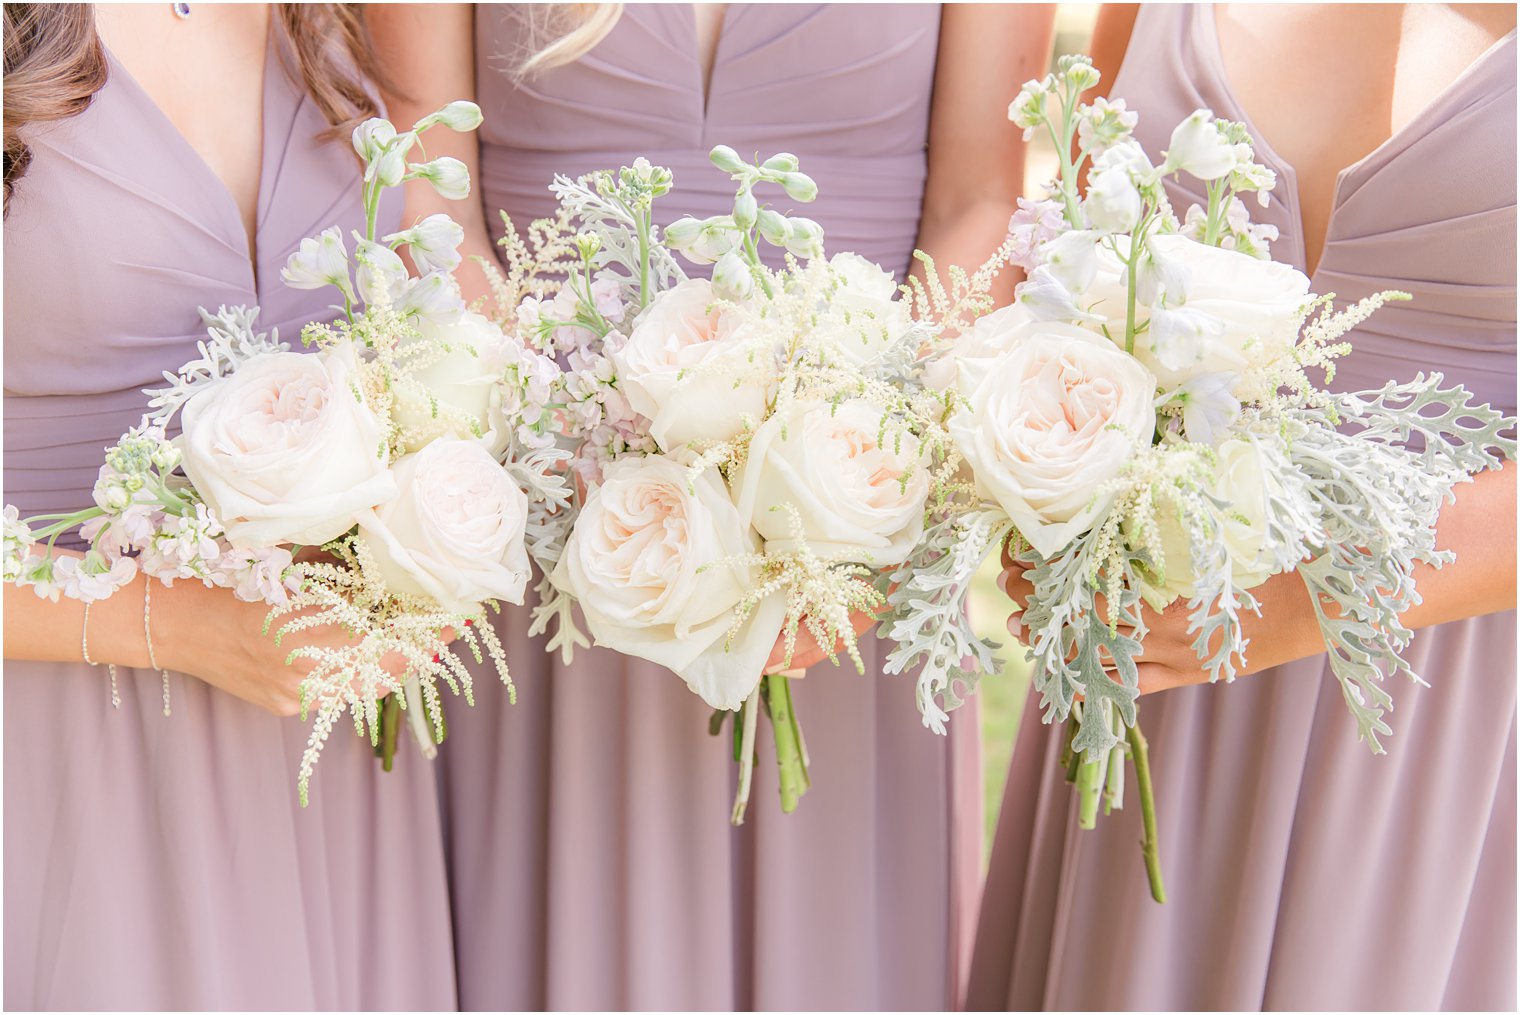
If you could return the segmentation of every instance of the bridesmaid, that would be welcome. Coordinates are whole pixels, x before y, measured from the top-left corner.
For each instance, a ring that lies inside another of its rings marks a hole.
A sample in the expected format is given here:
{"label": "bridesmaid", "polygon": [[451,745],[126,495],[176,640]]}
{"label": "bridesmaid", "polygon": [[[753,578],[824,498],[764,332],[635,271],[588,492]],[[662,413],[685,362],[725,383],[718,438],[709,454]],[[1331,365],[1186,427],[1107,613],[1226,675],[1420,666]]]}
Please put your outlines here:
{"label": "bridesmaid", "polygon": [[[4,1006],[13,1009],[454,1009],[450,916],[433,770],[408,760],[384,776],[364,742],[340,735],[326,748],[307,811],[297,805],[294,783],[307,725],[294,718],[299,674],[261,631],[265,609],[190,581],[148,592],[142,578],[85,613],[80,604],[5,587]],[[347,123],[377,111],[356,71],[375,67],[360,16],[338,5],[5,5],[5,499],[29,514],[87,507],[103,449],[142,416],[145,388],[195,355],[200,306],[262,304],[261,322],[293,338],[303,322],[328,313],[323,296],[284,288],[279,267],[302,238],[332,224],[362,226],[358,164],[345,140]],[[112,709],[106,663],[119,665],[120,709]],[[169,670],[170,718],[150,653]]]}
{"label": "bridesmaid", "polygon": [[[883,677],[876,639],[865,639],[869,675],[816,670],[795,689],[817,780],[796,814],[780,814],[765,756],[747,824],[737,832],[726,823],[734,786],[727,744],[706,734],[707,708],[665,669],[603,650],[582,651],[567,668],[526,637],[526,610],[503,621],[520,693],[514,709],[495,694],[457,722],[445,773],[462,1005],[468,1008],[945,1009],[959,996],[979,875],[977,715],[961,712],[947,741],[921,728],[908,676]],[[520,225],[551,210],[551,177],[616,167],[642,155],[674,169],[677,187],[657,214],[714,214],[731,206],[732,183],[706,161],[717,142],[747,153],[795,152],[822,195],[806,212],[823,223],[830,249],[858,251],[904,278],[915,244],[929,249],[941,264],[979,265],[1003,239],[1022,173],[1022,146],[1005,113],[1015,87],[1045,67],[1054,20],[1048,7],[666,4],[481,7],[452,17],[388,8],[376,31],[415,109],[475,89],[486,116],[478,156],[468,138],[450,153],[480,166],[484,208],[471,236],[478,252],[490,253],[486,225],[504,208]],[[408,215],[433,211],[424,194]]]}
{"label": "bridesmaid", "polygon": [[[1142,711],[1151,747],[1169,902],[1150,902],[1137,846],[1139,810],[1128,808],[1081,832],[1059,763],[1059,733],[1025,710],[984,898],[969,999],[972,1009],[1511,1009],[1516,1005],[1515,470],[1512,464],[1462,487],[1440,518],[1439,545],[1457,551],[1457,564],[1417,575],[1423,601],[1403,617],[1417,632],[1407,658],[1432,686],[1389,683],[1397,704],[1387,756],[1374,757],[1358,739],[1324,655],[1307,590],[1292,574],[1263,585],[1263,617],[1251,625],[1251,668],[1261,671],[1231,686],[1189,686],[1144,699]],[[1508,414],[1516,411],[1515,7],[1479,5],[1148,5],[1104,11],[1094,49],[1112,70],[1129,48],[1111,91],[1140,113],[1139,139],[1156,156],[1172,126],[1198,106],[1250,126],[1260,159],[1279,173],[1273,204],[1257,216],[1281,230],[1272,254],[1312,275],[1314,289],[1351,301],[1386,287],[1411,291],[1414,301],[1380,310],[1359,332],[1334,384],[1353,391],[1435,369]],[[1182,615],[1155,617],[1142,665],[1142,691],[1201,683]],[[1170,191],[1179,212],[1204,197],[1189,177]],[[1016,572],[1004,579],[1021,602],[1029,586]]]}

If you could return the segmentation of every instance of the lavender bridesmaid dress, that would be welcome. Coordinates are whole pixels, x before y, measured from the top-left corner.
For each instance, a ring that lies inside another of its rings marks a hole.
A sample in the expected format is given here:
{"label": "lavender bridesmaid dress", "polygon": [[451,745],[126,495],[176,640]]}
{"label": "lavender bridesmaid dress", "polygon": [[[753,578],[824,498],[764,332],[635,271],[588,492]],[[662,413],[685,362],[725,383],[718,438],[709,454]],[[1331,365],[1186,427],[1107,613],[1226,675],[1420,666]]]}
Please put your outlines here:
{"label": "lavender bridesmaid dress", "polygon": [[[4,678],[4,1004],[7,1009],[455,1009],[453,954],[435,772],[415,754],[404,755],[390,775],[382,773],[366,742],[340,734],[329,743],[315,777],[311,807],[300,809],[294,787],[307,724],[275,717],[194,678],[172,675],[172,717],[163,716],[158,673],[120,669],[121,709],[112,709],[104,667],[7,661]],[[301,238],[333,223],[362,228],[357,163],[345,144],[317,142],[327,123],[287,69],[290,51],[276,30],[266,66],[256,265],[250,263],[241,215],[228,190],[114,57],[107,83],[84,114],[31,133],[34,161],[15,193],[5,227],[4,499],[27,513],[84,508],[105,447],[142,416],[145,388],[193,356],[201,331],[196,307],[259,302],[264,323],[294,340],[302,323],[327,312],[324,294],[286,289],[278,269]]]}
{"label": "lavender bridesmaid dress", "polygon": [[[812,756],[815,784],[794,815],[780,813],[771,756],[762,752],[747,824],[736,832],[727,822],[734,786],[730,742],[705,732],[710,709],[664,668],[602,650],[582,651],[568,668],[527,637],[524,610],[501,622],[519,692],[516,707],[507,707],[498,687],[481,687],[479,708],[450,712],[453,734],[443,754],[462,1005],[469,1009],[941,1009],[953,1004],[974,915],[979,837],[976,715],[969,708],[956,716],[948,740],[921,728],[910,676],[883,677],[875,638],[864,645],[868,674],[819,666],[793,690]],[[729,5],[705,110],[691,6],[628,4],[612,33],[583,59],[516,86],[503,67],[520,45],[516,23],[500,6],[477,8],[478,93],[484,112],[482,194],[490,222],[505,208],[519,223],[549,213],[551,176],[617,167],[642,154],[675,170],[676,189],[659,213],[709,215],[731,206],[732,183],[706,161],[709,148],[722,141],[744,153],[794,151],[819,184],[821,198],[806,213],[823,223],[831,249],[853,249],[900,273],[906,270],[917,231],[926,169],[925,143],[939,20],[937,4],[882,7]]]}
{"label": "lavender bridesmaid dress", "polygon": [[[1096,831],[1077,831],[1073,796],[1058,765],[1059,733],[1028,707],[1019,735],[984,898],[969,998],[972,1009],[1514,1009],[1516,936],[1515,613],[1506,612],[1420,630],[1407,656],[1431,687],[1389,682],[1396,704],[1386,756],[1373,756],[1360,741],[1323,656],[1244,678],[1232,686],[1197,686],[1146,697],[1140,710],[1151,747],[1168,903],[1150,901],[1139,852],[1139,808],[1102,818]],[[1353,391],[1437,369],[1509,414],[1516,406],[1516,47],[1512,32],[1382,146],[1342,173],[1314,289],[1352,301],[1386,287],[1410,291],[1414,301],[1382,309],[1354,335],[1356,351],[1343,362],[1335,386]],[[1210,5],[1144,6],[1113,92],[1141,114],[1140,139],[1155,158],[1174,124],[1198,107],[1244,121],[1226,80]],[[1280,175],[1272,206],[1259,217],[1280,227],[1275,258],[1305,267],[1294,173],[1255,131],[1259,157]],[[1204,196],[1179,187],[1170,194],[1179,212]]]}

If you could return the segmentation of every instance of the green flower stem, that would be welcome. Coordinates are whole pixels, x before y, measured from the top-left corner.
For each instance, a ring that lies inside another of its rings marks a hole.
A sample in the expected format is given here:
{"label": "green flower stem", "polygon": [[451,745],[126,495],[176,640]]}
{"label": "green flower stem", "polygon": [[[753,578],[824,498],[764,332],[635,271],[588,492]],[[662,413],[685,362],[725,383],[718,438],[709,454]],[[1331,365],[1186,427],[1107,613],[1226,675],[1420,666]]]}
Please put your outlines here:
{"label": "green flower stem", "polygon": [[1078,768],[1076,783],[1076,789],[1079,799],[1079,827],[1083,829],[1092,829],[1096,827],[1097,814],[1102,794],[1102,789],[1107,768],[1108,752],[1104,753],[1096,759],[1090,759],[1084,754]]}
{"label": "green flower stem", "polygon": [[400,722],[400,709],[396,695],[392,694],[387,696],[381,704],[379,718],[381,728],[380,733],[380,741],[377,749],[384,772],[392,771],[395,752],[399,738]]}
{"label": "green flower stem", "polygon": [[739,742],[738,761],[740,770],[738,790],[731,816],[731,823],[736,826],[742,825],[749,798],[752,781],[754,758],[754,744],[761,689],[758,684],[742,708],[742,731]]}
{"label": "green flower stem", "polygon": [[1153,787],[1148,759],[1148,745],[1137,724],[1128,728],[1126,736],[1135,765],[1138,791],[1140,796],[1143,828],[1142,851],[1152,896],[1157,903],[1164,903],[1166,899],[1160,861]]}
{"label": "green flower stem", "polygon": [[646,208],[637,216],[640,262],[640,302],[639,306],[641,310],[648,305],[650,298],[651,237],[651,211]]}
{"label": "green flower stem", "polygon": [[1080,727],[1079,719],[1073,714],[1066,720],[1063,752],[1061,757],[1067,783],[1075,783],[1082,755],[1072,749],[1072,743]]}
{"label": "green flower stem", "polygon": [[1131,235],[1130,257],[1127,262],[1127,292],[1125,348],[1127,354],[1133,355],[1136,336],[1137,270],[1137,265],[1144,229],[1143,225]]}
{"label": "green flower stem", "polygon": [[[106,513],[98,507],[93,507],[66,515],[39,516],[43,518],[56,517],[61,519],[46,528],[33,531],[32,535],[35,540],[41,540],[46,539],[50,545],[61,534],[94,518],[102,516]],[[38,518],[31,518],[26,521],[34,521]]]}
{"label": "green flower stem", "polygon": [[[1114,748],[1108,755],[1108,776],[1104,780],[1104,814],[1125,808],[1125,753],[1122,748]],[[1123,720],[1116,711],[1110,711],[1114,721],[1109,725],[1116,735],[1123,739]]]}
{"label": "green flower stem", "polygon": [[763,263],[760,258],[753,228],[745,233],[744,249],[751,263],[753,272],[760,281],[763,290],[768,298],[774,297],[774,293],[770,284],[763,271]]}
{"label": "green flower stem", "polygon": [[781,806],[784,813],[792,813],[810,786],[807,763],[801,743],[800,733],[790,693],[789,678],[781,674],[771,674],[764,677],[764,683],[774,737],[778,766]]}

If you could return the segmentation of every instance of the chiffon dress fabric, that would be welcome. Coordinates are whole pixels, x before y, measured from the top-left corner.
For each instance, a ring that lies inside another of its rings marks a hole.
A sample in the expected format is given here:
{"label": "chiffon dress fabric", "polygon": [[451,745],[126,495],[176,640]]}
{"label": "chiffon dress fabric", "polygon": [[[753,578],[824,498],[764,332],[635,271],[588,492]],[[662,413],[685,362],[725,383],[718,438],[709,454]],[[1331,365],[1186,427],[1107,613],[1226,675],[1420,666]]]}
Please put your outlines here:
{"label": "chiffon dress fabric", "polygon": [[[921,727],[910,675],[884,676],[878,640],[864,639],[865,675],[823,664],[792,687],[811,758],[813,785],[794,814],[780,813],[770,742],[764,725],[747,821],[737,831],[728,822],[736,782],[730,737],[707,734],[710,709],[669,670],[603,649],[579,650],[569,666],[527,636],[527,612],[513,610],[499,621],[517,687],[515,707],[489,679],[477,680],[477,708],[450,710],[452,733],[443,753],[461,1002],[466,1009],[944,1009],[957,997],[975,911],[980,827],[976,714],[970,707],[954,715],[948,739]],[[821,222],[829,250],[852,249],[903,275],[915,242],[926,172],[925,144],[939,23],[939,6],[728,5],[705,103],[692,7],[628,4],[611,33],[582,59],[517,83],[508,70],[525,46],[518,23],[500,6],[477,7],[477,94],[483,109],[481,192],[489,222],[505,209],[519,225],[552,211],[551,178],[619,167],[641,155],[674,171],[675,190],[655,203],[657,221],[730,210],[736,184],[706,160],[713,144],[729,144],[747,158],[790,150],[820,185],[817,203],[800,207],[779,192],[761,198]]]}
{"label": "chiffon dress fabric", "polygon": [[[382,773],[368,743],[341,729],[329,740],[314,777],[310,807],[299,807],[295,782],[308,724],[274,716],[197,679],[171,674],[171,716],[164,716],[159,673],[119,669],[120,709],[112,709],[105,666],[7,661],[4,678],[4,1004],[7,1009],[455,1009],[451,929],[435,772],[414,751],[402,756],[391,774]],[[318,141],[328,123],[297,82],[293,52],[278,30],[272,32],[264,79],[263,150],[254,265],[239,208],[226,187],[122,65],[110,57],[108,81],[85,112],[27,134],[35,158],[15,192],[4,228],[4,499],[28,514],[87,508],[104,449],[142,417],[148,388],[195,355],[203,330],[196,308],[260,303],[260,323],[295,343],[305,321],[332,315],[330,294],[283,287],[279,268],[301,239],[333,224],[362,229],[358,163],[345,143]],[[399,202],[383,211],[384,224],[399,221]]]}
{"label": "chiffon dress fabric", "polygon": [[[1389,680],[1394,702],[1384,757],[1362,743],[1323,655],[1243,678],[1231,686],[1195,686],[1144,697],[1139,714],[1150,745],[1168,902],[1151,902],[1141,859],[1138,805],[1099,819],[1097,830],[1078,831],[1075,800],[1059,762],[1061,736],[1030,703],[1019,733],[984,896],[968,1001],[971,1009],[1514,1009],[1516,1003],[1515,614],[1511,611],[1418,630],[1405,657],[1431,686]],[[1414,300],[1384,308],[1352,334],[1355,351],[1342,362],[1333,387],[1355,392],[1437,369],[1507,415],[1515,412],[1516,318],[1516,49],[1512,31],[1389,140],[1340,174],[1324,252],[1313,278],[1313,292],[1338,294],[1338,305],[1390,287],[1408,291]],[[1141,115],[1137,136],[1156,161],[1174,125],[1198,107],[1250,124],[1228,86],[1209,5],[1144,6],[1113,92]],[[1295,174],[1254,128],[1258,158],[1279,174],[1270,207],[1251,214],[1280,228],[1274,258],[1305,268]],[[1177,213],[1205,199],[1199,182],[1168,183]]]}

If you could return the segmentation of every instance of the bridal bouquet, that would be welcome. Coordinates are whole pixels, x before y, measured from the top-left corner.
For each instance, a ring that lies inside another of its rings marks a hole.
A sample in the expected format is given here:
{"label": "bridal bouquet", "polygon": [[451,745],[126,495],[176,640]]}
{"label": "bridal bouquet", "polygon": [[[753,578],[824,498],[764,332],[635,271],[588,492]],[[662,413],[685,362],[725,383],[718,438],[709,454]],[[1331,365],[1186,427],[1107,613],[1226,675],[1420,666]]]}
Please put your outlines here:
{"label": "bridal bouquet", "polygon": [[[300,338],[315,351],[303,354],[256,328],[257,308],[201,312],[209,330],[198,359],[165,376],[167,387],[152,392],[145,420],[108,450],[93,492],[94,506],[74,513],[21,519],[14,507],[5,509],[4,578],[56,601],[60,594],[88,602],[110,596],[140,570],[153,582],[192,580],[232,589],[241,600],[266,603],[275,639],[334,624],[349,635],[342,647],[299,646],[288,657],[312,664],[301,688],[302,706],[315,720],[298,779],[303,805],[314,765],[331,730],[346,711],[389,766],[402,711],[427,753],[445,734],[439,683],[469,699],[472,680],[458,649],[491,662],[510,687],[503,649],[483,616],[499,602],[521,603],[530,567],[525,541],[531,517],[556,488],[554,479],[527,481],[523,465],[500,463],[519,442],[509,408],[522,397],[511,344],[489,320],[465,310],[451,272],[458,265],[462,228],[442,214],[384,238],[375,235],[381,193],[410,179],[426,179],[448,198],[465,198],[470,186],[463,164],[449,158],[409,164],[406,157],[427,130],[439,124],[461,132],[478,126],[481,112],[471,103],[457,101],[400,133],[382,118],[357,127],[352,143],[366,165],[362,185],[367,224],[351,252],[337,226],[302,242],[281,273],[289,287],[337,290],[344,311],[334,324],[309,323]],[[81,557],[53,554],[56,538],[77,526],[91,548]],[[413,275],[397,252],[404,247],[420,275]],[[399,659],[406,677],[391,674]]]}
{"label": "bridal bouquet", "polygon": [[[1011,535],[1011,552],[1035,588],[1022,618],[1046,721],[1068,721],[1068,775],[1079,787],[1081,826],[1092,827],[1101,801],[1121,805],[1125,753],[1135,760],[1145,828],[1144,855],[1155,899],[1164,901],[1144,740],[1138,731],[1138,666],[1146,632],[1143,609],[1185,600],[1199,660],[1212,680],[1232,680],[1248,648],[1239,618],[1257,605],[1249,589],[1282,572],[1297,572],[1312,594],[1333,671],[1364,740],[1377,753],[1391,699],[1380,683],[1387,672],[1416,676],[1400,655],[1411,639],[1399,615],[1419,599],[1412,580],[1416,563],[1443,564],[1452,556],[1436,548],[1435,524],[1455,485],[1516,452],[1509,421],[1433,373],[1359,394],[1335,394],[1323,387],[1350,346],[1342,338],[1386,302],[1409,297],[1385,291],[1339,310],[1298,271],[1267,259],[1273,229],[1250,223],[1244,196],[1267,202],[1274,174],[1256,162],[1245,128],[1198,110],[1179,125],[1157,166],[1131,135],[1137,116],[1118,102],[1079,102],[1099,78],[1085,57],[1062,58],[1057,74],[1024,85],[1009,114],[1027,132],[1048,131],[1062,160],[1048,199],[1022,203],[1012,225],[1013,257],[1029,272],[1014,305],[978,320],[962,337],[953,356],[964,401],[949,427],[974,476],[977,497],[961,507],[963,523]],[[1206,182],[1208,204],[1175,216],[1162,185],[1167,175],[1186,172]]]}
{"label": "bridal bouquet", "polygon": [[[652,202],[672,189],[671,173],[645,163],[553,184],[562,208],[557,219],[534,224],[527,243],[506,221],[507,276],[496,281],[503,323],[541,363],[554,356],[541,432],[571,454],[577,492],[556,519],[557,532],[532,547],[544,575],[534,633],[556,625],[549,647],[566,655],[588,642],[575,621],[576,606],[597,644],[669,667],[715,710],[713,733],[731,710],[741,777],[732,820],[740,823],[747,803],[759,714],[768,714],[775,738],[783,810],[792,811],[808,786],[807,756],[783,666],[765,672],[778,638],[788,658],[804,631],[835,660],[838,644],[862,671],[854,621],[886,608],[887,572],[906,561],[924,537],[925,507],[945,480],[938,472],[950,456],[950,397],[919,382],[920,361],[939,333],[914,317],[888,272],[851,253],[824,260],[820,226],[760,204],[757,189],[778,188],[794,201],[812,201],[817,189],[790,154],[749,163],[720,145],[711,160],[738,184],[733,211],[703,220],[680,219],[660,238],[651,218]],[[960,303],[982,310],[994,265],[975,281],[962,279]],[[759,258],[762,243],[786,250],[785,268],[772,271]],[[712,269],[711,279],[687,278],[672,251]]]}

